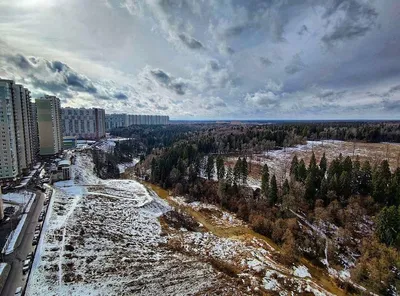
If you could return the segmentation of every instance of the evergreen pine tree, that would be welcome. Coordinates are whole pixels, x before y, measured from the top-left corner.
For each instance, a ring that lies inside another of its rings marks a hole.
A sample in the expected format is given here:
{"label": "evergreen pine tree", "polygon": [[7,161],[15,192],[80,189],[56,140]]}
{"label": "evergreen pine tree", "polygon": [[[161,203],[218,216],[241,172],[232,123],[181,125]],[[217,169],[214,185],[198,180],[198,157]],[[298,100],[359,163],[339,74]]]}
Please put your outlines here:
{"label": "evergreen pine tree", "polygon": [[240,157],[239,157],[234,167],[233,175],[234,177],[234,184],[238,184],[240,182],[241,178],[242,164],[241,166],[242,161]]}
{"label": "evergreen pine tree", "polygon": [[339,179],[340,195],[344,197],[345,201],[346,200],[351,196],[351,177],[350,173],[346,170],[343,170],[343,171]]}
{"label": "evergreen pine tree", "polygon": [[321,158],[319,166],[321,171],[322,171],[323,175],[324,175],[327,169],[327,161],[326,156],[324,151],[322,158]]}
{"label": "evergreen pine tree", "polygon": [[274,205],[276,202],[278,198],[278,190],[276,178],[275,174],[274,174],[271,179],[270,183],[269,192],[268,198],[272,205]]}
{"label": "evergreen pine tree", "polygon": [[389,246],[393,246],[398,242],[400,227],[400,223],[399,210],[394,206],[389,207],[384,207],[379,213],[376,218],[376,232],[377,236],[380,240],[382,242]]}
{"label": "evergreen pine tree", "polygon": [[298,179],[300,182],[304,182],[307,177],[307,170],[303,159],[301,159],[301,160],[298,167]]}
{"label": "evergreen pine tree", "polygon": [[221,155],[218,155],[216,159],[216,163],[217,173],[218,180],[220,180],[224,179],[225,175],[225,170],[224,161]]}
{"label": "evergreen pine tree", "polygon": [[248,166],[246,158],[243,158],[241,164],[241,176],[242,184],[245,185],[247,181],[248,173]]}
{"label": "evergreen pine tree", "polygon": [[371,166],[368,160],[366,160],[363,164],[361,169],[360,176],[359,189],[359,193],[362,195],[367,195],[371,194],[372,190],[372,171]]}
{"label": "evergreen pine tree", "polygon": [[325,205],[326,206],[327,206],[329,202],[327,198],[328,188],[328,183],[326,178],[323,178],[321,182],[319,193],[319,198],[323,200]]}
{"label": "evergreen pine tree", "polygon": [[210,180],[213,178],[215,169],[214,166],[214,157],[211,155],[209,155],[207,159],[206,170],[207,179]]}
{"label": "evergreen pine tree", "polygon": [[380,165],[373,174],[373,181],[372,179],[373,188],[372,195],[375,201],[379,202],[383,204],[387,204],[389,199],[390,193],[391,171],[390,173],[389,165],[387,160],[383,160]]}
{"label": "evergreen pine tree", "polygon": [[290,176],[293,176],[296,181],[298,181],[298,165],[299,167],[298,159],[296,155],[294,155],[291,163],[290,172]]}
{"label": "evergreen pine tree", "polygon": [[226,184],[230,186],[232,186],[233,182],[234,182],[233,171],[232,167],[229,166],[227,170],[226,179]]}
{"label": "evergreen pine tree", "polygon": [[269,169],[267,164],[264,164],[262,172],[261,185],[261,194],[265,197],[269,196],[268,195],[269,185]]}
{"label": "evergreen pine tree", "polygon": [[314,180],[312,176],[312,174],[308,174],[308,175],[305,182],[305,194],[304,198],[308,201],[310,205],[313,205],[314,203],[316,193],[316,189]]}
{"label": "evergreen pine tree", "polygon": [[288,195],[290,191],[290,187],[288,179],[285,179],[285,180],[282,187],[282,191],[283,195]]}

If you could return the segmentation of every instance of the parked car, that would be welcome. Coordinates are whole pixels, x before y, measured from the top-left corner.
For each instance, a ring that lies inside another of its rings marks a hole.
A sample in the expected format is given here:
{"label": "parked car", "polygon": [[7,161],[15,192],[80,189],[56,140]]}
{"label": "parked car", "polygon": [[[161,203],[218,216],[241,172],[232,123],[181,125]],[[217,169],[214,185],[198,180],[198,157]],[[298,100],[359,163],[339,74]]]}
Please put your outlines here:
{"label": "parked car", "polygon": [[4,215],[5,217],[9,217],[13,215],[15,212],[15,208],[13,207],[6,207],[4,210]]}
{"label": "parked car", "polygon": [[23,274],[25,274],[29,271],[30,267],[30,262],[32,262],[28,259],[27,258],[24,262],[22,272],[23,270]]}
{"label": "parked car", "polygon": [[28,260],[32,260],[33,258],[33,254],[34,256],[33,252],[30,252],[27,256],[26,260],[27,259]]}
{"label": "parked car", "polygon": [[15,294],[14,295],[16,296],[19,295],[17,296],[22,295],[22,287],[17,287],[15,291]]}
{"label": "parked car", "polygon": [[37,235],[35,235],[32,242],[32,245],[37,245],[39,238],[39,236]]}
{"label": "parked car", "polygon": [[39,216],[38,221],[41,222],[42,222],[44,218],[44,214],[42,212]]}
{"label": "parked car", "polygon": [[42,191],[43,192],[45,192],[45,188],[39,185],[35,186],[35,188]]}
{"label": "parked car", "polygon": [[40,231],[41,227],[42,226],[38,225],[35,227],[35,231]]}

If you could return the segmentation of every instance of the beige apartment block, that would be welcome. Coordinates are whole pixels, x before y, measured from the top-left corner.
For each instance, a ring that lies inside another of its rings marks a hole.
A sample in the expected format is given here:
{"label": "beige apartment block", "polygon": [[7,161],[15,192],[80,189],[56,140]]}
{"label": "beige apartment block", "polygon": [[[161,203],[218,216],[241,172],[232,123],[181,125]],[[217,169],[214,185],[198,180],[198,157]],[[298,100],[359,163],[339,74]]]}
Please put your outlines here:
{"label": "beige apartment block", "polygon": [[49,156],[57,154],[62,152],[62,141],[61,118],[61,114],[60,101],[58,97],[52,96],[45,96],[35,100],[36,107],[38,127],[39,143],[39,154],[42,156]]}

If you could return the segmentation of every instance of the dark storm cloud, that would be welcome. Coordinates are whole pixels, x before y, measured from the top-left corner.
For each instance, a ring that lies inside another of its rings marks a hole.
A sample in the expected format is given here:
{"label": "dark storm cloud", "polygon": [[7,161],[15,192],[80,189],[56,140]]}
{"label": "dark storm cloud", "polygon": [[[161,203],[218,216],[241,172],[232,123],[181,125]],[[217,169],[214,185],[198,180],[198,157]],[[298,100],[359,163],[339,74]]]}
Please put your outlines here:
{"label": "dark storm cloud", "polygon": [[395,100],[383,99],[382,101],[384,109],[390,112],[399,112],[400,110],[400,100]]}
{"label": "dark storm cloud", "polygon": [[156,108],[156,109],[164,111],[169,109],[169,107],[164,105],[165,106],[161,105],[158,105],[157,103]]}
{"label": "dark storm cloud", "polygon": [[226,103],[222,101],[217,101],[219,102],[215,102],[209,103],[205,105],[205,109],[209,110],[213,110],[217,108],[226,108],[227,106],[227,104]]}
{"label": "dark storm cloud", "polygon": [[256,23],[244,23],[246,24],[237,25],[227,29],[225,33],[226,36],[229,37],[236,37],[242,34],[254,31],[259,29],[260,27],[260,25]]}
{"label": "dark storm cloud", "polygon": [[32,65],[26,57],[20,54],[16,54],[16,55],[7,56],[6,59],[7,62],[13,64],[17,67],[23,70],[31,69],[32,67]]}
{"label": "dark storm cloud", "polygon": [[67,65],[59,61],[50,61],[35,57],[30,57],[28,58],[21,54],[16,54],[14,55],[7,55],[5,58],[8,63],[24,73],[25,77],[30,79],[32,83],[35,87],[54,92],[64,93],[70,90],[82,92],[86,92],[90,94],[97,94],[97,89],[90,80],[86,77],[77,73]]}
{"label": "dark storm cloud", "polygon": [[299,54],[297,54],[293,56],[291,61],[285,68],[285,72],[292,75],[293,74],[295,74],[301,71],[306,67]]}
{"label": "dark storm cloud", "polygon": [[301,36],[309,32],[308,29],[308,27],[306,25],[302,25],[301,29],[296,33]]}
{"label": "dark storm cloud", "polygon": [[335,23],[332,30],[331,30],[324,35],[321,40],[328,45],[332,45],[339,41],[351,40],[363,36],[373,28],[376,26],[376,20],[378,16],[377,12],[368,2],[364,2],[357,0],[333,0],[330,5],[328,5],[324,14],[323,13],[323,18],[327,19],[328,26],[338,12],[342,13],[345,15],[339,19],[334,20]]}
{"label": "dark storm cloud", "polygon": [[185,90],[187,86],[186,83],[182,82],[170,77],[169,75],[160,69],[154,69],[156,70],[151,70],[150,72],[156,79],[159,83],[161,85],[173,91],[177,94],[179,95],[183,95],[185,94]]}
{"label": "dark storm cloud", "polygon": [[125,94],[121,92],[114,94],[114,98],[115,98],[119,100],[127,100],[128,98],[129,97]]}
{"label": "dark storm cloud", "polygon": [[400,84],[395,86],[394,86],[389,89],[390,90],[383,95],[385,96],[391,96],[396,93],[399,92],[400,92]]}
{"label": "dark storm cloud", "polygon": [[188,47],[192,49],[200,49],[204,48],[203,44],[199,41],[192,37],[182,33],[183,34],[179,34],[179,37],[182,42]]}
{"label": "dark storm cloud", "polygon": [[215,71],[219,71],[220,69],[220,67],[217,61],[213,60],[212,59],[209,63],[212,70]]}
{"label": "dark storm cloud", "polygon": [[272,63],[272,62],[269,58],[265,57],[261,57],[259,58],[262,65],[268,67],[266,66],[270,66]]}

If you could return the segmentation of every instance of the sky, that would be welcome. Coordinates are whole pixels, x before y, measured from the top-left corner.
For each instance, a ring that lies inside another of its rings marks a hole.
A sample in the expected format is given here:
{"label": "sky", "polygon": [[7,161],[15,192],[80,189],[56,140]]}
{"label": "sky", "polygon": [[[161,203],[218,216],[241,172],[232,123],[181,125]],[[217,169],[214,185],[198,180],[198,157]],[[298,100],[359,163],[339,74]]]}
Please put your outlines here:
{"label": "sky", "polygon": [[151,114],[168,115],[174,119],[400,119],[400,0],[12,0],[0,0],[0,77],[14,80],[30,89],[34,98],[47,94],[58,95],[64,107],[98,107],[106,109],[106,113]]}

